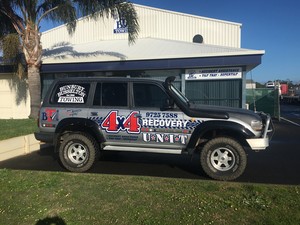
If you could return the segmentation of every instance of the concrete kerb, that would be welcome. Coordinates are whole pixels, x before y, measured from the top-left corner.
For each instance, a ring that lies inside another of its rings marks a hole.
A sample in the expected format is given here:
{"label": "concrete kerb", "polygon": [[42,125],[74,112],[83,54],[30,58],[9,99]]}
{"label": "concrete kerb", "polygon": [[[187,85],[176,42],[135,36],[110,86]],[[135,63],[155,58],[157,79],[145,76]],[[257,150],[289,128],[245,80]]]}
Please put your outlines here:
{"label": "concrete kerb", "polygon": [[41,146],[40,141],[39,141],[35,139],[34,134],[29,134],[31,135],[27,135],[13,138],[1,141],[0,142],[0,161],[2,161],[10,159],[19,156],[31,153],[35,151],[41,150]]}

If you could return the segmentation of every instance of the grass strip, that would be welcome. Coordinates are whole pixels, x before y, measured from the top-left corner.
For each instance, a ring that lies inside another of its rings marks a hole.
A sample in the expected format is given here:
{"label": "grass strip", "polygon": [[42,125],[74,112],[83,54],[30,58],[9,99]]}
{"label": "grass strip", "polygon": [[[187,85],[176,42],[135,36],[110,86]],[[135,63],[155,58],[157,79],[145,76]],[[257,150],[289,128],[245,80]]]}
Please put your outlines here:
{"label": "grass strip", "polygon": [[2,169],[0,173],[0,224],[93,224],[201,224],[298,224],[300,220],[300,186],[295,186],[249,184],[196,180],[133,176],[106,175],[100,174],[81,174],[56,172],[23,171]]}
{"label": "grass strip", "polygon": [[36,120],[32,119],[1,119],[0,122],[0,140],[3,140],[11,138],[30,134],[37,130],[37,124]]}

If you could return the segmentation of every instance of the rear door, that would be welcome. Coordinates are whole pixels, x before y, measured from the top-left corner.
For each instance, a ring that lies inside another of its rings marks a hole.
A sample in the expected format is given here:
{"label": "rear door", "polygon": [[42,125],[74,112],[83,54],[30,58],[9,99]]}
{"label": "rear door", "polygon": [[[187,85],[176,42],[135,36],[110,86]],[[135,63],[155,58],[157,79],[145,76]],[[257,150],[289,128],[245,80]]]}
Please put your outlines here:
{"label": "rear door", "polygon": [[126,143],[132,140],[137,140],[137,135],[140,131],[138,129],[134,130],[129,126],[130,119],[128,119],[130,114],[129,105],[129,82],[108,81],[104,81],[96,83],[96,88],[94,97],[93,102],[93,106],[90,110],[90,119],[96,122],[101,130],[107,145],[118,145]]}

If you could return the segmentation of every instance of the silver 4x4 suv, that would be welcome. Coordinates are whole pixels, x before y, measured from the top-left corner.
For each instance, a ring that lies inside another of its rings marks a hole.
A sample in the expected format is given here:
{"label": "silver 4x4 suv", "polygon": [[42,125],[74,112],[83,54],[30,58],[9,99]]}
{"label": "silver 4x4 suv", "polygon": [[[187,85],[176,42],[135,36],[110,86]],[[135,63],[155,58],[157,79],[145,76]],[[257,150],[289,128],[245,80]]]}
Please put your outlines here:
{"label": "silver 4x4 suv", "polygon": [[247,110],[232,108],[205,106],[196,106],[190,103],[187,98],[173,86],[174,77],[168,77],[164,82],[146,79],[120,78],[76,78],[56,80],[49,89],[41,107],[39,119],[39,132],[35,133],[36,139],[45,142],[54,144],[61,163],[68,171],[83,172],[90,169],[102,151],[126,151],[177,154],[194,154],[196,150],[200,152],[200,163],[206,174],[212,178],[222,180],[233,180],[240,176],[246,167],[247,159],[245,150],[249,148],[256,151],[266,149],[269,144],[268,134],[272,131],[272,123],[270,117],[263,113],[257,113]]}

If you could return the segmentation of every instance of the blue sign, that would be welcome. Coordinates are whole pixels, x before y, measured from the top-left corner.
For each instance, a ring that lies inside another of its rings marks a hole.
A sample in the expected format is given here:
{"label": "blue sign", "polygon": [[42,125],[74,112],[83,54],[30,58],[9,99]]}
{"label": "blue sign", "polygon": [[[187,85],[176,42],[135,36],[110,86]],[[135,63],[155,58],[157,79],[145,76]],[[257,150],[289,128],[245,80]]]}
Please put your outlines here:
{"label": "blue sign", "polygon": [[120,19],[115,20],[114,31],[114,33],[128,33],[128,29],[127,22],[125,19],[122,18]]}

